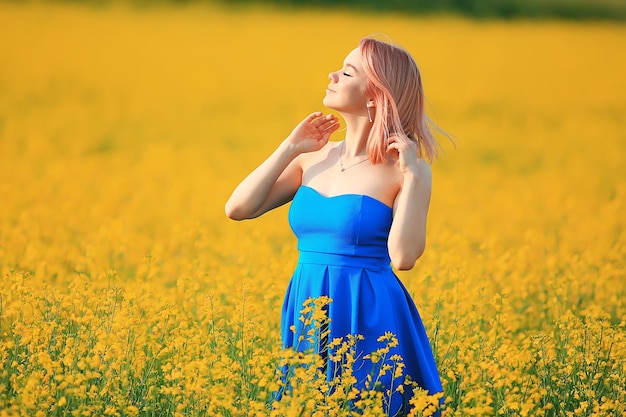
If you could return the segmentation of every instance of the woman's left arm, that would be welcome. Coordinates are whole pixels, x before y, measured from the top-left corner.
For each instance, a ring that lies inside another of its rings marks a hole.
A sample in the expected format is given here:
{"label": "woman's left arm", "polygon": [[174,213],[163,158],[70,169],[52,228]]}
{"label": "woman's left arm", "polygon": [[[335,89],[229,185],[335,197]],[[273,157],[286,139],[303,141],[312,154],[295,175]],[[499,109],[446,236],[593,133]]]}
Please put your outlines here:
{"label": "woman's left arm", "polygon": [[389,147],[398,151],[398,166],[402,175],[402,185],[394,203],[394,216],[388,240],[388,249],[393,266],[399,270],[409,270],[413,268],[417,260],[424,252],[426,241],[426,222],[430,202],[432,182],[432,174],[429,163],[417,157],[417,150],[413,143],[401,143],[397,141],[391,141]]}

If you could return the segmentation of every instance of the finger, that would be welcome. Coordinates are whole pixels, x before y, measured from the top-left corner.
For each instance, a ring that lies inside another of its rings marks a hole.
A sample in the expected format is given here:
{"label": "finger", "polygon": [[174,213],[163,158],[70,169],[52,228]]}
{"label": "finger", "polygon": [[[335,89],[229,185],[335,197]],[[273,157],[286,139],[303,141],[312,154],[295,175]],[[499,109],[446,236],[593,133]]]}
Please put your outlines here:
{"label": "finger", "polygon": [[330,122],[326,122],[317,126],[316,126],[319,130],[324,131],[325,131],[334,127],[335,126],[339,125],[338,124],[336,121],[328,121]]}
{"label": "finger", "polygon": [[389,144],[388,144],[387,148],[388,152],[390,150],[394,150],[398,152],[400,152],[403,150],[401,145],[397,143],[391,143]]}
{"label": "finger", "polygon": [[324,129],[324,132],[328,132],[332,133],[336,131],[340,126],[340,124],[336,122],[334,122],[332,123]]}
{"label": "finger", "polygon": [[319,119],[323,114],[323,113],[319,111],[309,114],[305,119],[305,121],[311,123],[317,119]]}
{"label": "finger", "polygon": [[396,148],[392,147],[388,147],[386,151],[389,154],[394,158],[398,158],[400,157],[400,153]]}
{"label": "finger", "polygon": [[330,114],[319,118],[315,121],[321,124],[326,123],[330,123],[336,120],[336,117]]}
{"label": "finger", "polygon": [[331,114],[329,114],[323,117],[320,117],[316,120],[314,121],[320,124],[331,123],[336,121],[337,119],[337,117]]}
{"label": "finger", "polygon": [[311,123],[314,127],[318,128],[322,126],[327,123],[328,123],[328,120],[324,117],[319,117],[311,121]]}
{"label": "finger", "polygon": [[390,144],[387,149],[387,152],[394,156],[395,158],[400,159],[406,154],[406,149],[404,149],[402,145],[395,143],[394,144]]}

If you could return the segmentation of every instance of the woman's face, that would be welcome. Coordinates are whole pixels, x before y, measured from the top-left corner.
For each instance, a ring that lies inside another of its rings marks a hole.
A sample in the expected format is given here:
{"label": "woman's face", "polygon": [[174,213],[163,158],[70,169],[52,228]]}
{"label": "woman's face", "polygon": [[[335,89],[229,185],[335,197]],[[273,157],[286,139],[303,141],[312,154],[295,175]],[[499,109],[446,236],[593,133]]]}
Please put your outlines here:
{"label": "woman's face", "polygon": [[323,102],[325,106],[338,112],[360,114],[358,115],[367,114],[366,104],[367,100],[365,93],[367,82],[367,77],[361,65],[361,54],[358,48],[350,52],[344,60],[343,66],[340,70],[330,73],[328,77],[330,81]]}

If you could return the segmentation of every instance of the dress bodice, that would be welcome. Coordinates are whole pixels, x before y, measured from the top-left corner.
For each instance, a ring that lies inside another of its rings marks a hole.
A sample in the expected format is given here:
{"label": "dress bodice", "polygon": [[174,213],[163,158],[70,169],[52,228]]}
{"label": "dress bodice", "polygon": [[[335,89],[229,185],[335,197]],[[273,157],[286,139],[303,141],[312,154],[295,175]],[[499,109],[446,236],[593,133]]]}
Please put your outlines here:
{"label": "dress bodice", "polygon": [[384,262],[389,263],[387,244],[388,237],[392,221],[392,209],[380,201],[370,196],[358,194],[346,194],[329,197],[322,194],[309,186],[301,186],[294,197],[289,213],[289,223],[298,240],[298,249],[302,252],[316,252],[352,256],[377,258]]}

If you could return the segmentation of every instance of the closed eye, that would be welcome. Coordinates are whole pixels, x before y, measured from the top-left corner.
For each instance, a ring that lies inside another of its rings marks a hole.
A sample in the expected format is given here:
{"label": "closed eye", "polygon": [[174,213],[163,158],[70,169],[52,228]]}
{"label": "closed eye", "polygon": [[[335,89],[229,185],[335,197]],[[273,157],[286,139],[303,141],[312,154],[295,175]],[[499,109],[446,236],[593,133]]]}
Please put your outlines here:
{"label": "closed eye", "polygon": [[345,72],[342,74],[345,76],[351,77],[351,75]]}

